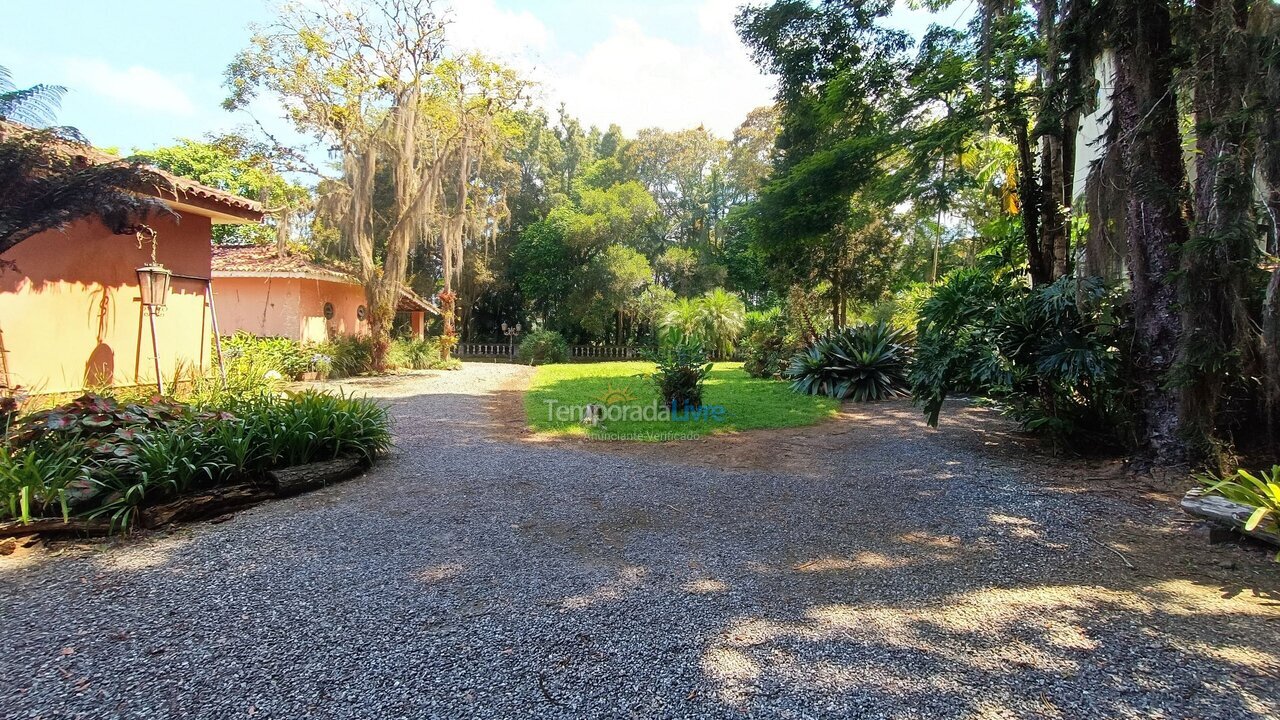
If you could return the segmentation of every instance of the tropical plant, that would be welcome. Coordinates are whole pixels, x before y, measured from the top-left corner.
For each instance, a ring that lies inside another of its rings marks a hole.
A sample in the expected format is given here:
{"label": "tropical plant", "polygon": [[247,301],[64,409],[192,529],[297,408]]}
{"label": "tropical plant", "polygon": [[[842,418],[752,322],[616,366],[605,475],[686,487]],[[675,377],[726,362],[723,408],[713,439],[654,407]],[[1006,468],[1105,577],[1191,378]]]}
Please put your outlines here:
{"label": "tropical plant", "polygon": [[923,407],[928,423],[936,425],[946,397],[953,392],[979,393],[991,398],[1024,426],[1068,446],[1111,446],[1127,444],[1132,424],[1131,393],[1121,349],[1126,347],[1123,310],[1097,277],[1078,281],[1068,276],[1033,290],[1008,269],[979,267],[949,274],[922,308],[915,359],[911,374],[912,395]]}
{"label": "tropical plant", "polygon": [[372,338],[346,335],[340,335],[325,343],[319,345],[315,351],[330,357],[331,375],[338,378],[365,375],[375,371],[375,343]]}
{"label": "tropical plant", "polygon": [[[0,125],[0,254],[38,233],[63,228],[80,219],[97,216],[111,231],[122,232],[157,215],[177,216],[161,200],[131,191],[141,187],[168,188],[169,181],[137,160],[114,160],[98,156],[78,130],[66,127],[40,129],[9,123]],[[14,88],[7,70],[0,66],[0,119],[42,125],[52,121],[64,89],[55,86],[39,85],[23,89]]]}
{"label": "tropical plant", "polygon": [[441,347],[441,338],[398,338],[392,342],[387,358],[389,367],[421,370],[444,369],[456,369],[462,365],[456,358],[443,359]]}
{"label": "tropical plant", "polygon": [[521,342],[518,349],[518,356],[521,361],[531,365],[540,365],[566,362],[569,358],[569,348],[564,338],[558,332],[546,330],[539,330],[529,333]]}
{"label": "tropical plant", "polygon": [[649,359],[657,365],[656,371],[650,377],[668,407],[673,411],[693,410],[702,406],[703,384],[713,365],[708,361],[708,355],[702,343],[698,338],[686,336],[673,336],[655,350],[647,353]]}
{"label": "tropical plant", "polygon": [[744,329],[746,312],[744,303],[735,295],[720,287],[709,291],[697,300],[697,317],[708,348],[717,358],[724,359],[732,355],[736,343]]}
{"label": "tropical plant", "polygon": [[69,517],[69,494],[73,484],[82,478],[84,457],[75,446],[67,443],[46,443],[18,448],[0,445],[0,498],[4,498],[4,504],[0,506],[0,513],[27,523],[34,517],[43,517],[50,508],[57,507],[65,520]]}
{"label": "tropical plant", "polygon": [[703,329],[703,322],[697,301],[689,298],[677,298],[663,309],[658,318],[659,336],[662,341],[701,337]]}
{"label": "tropical plant", "polygon": [[263,374],[274,370],[286,379],[296,380],[304,373],[312,370],[312,358],[316,353],[311,349],[294,340],[283,337],[260,337],[243,331],[222,339],[224,358],[229,373],[246,374],[258,373]]}
{"label": "tropical plant", "polygon": [[[1208,494],[1217,494],[1239,504],[1255,508],[1243,527],[1247,532],[1259,529],[1280,535],[1280,465],[1273,465],[1269,472],[1265,470],[1258,473],[1259,477],[1243,469],[1239,469],[1231,476],[1220,478],[1212,474],[1196,475]],[[1275,558],[1280,563],[1280,552]]]}
{"label": "tropical plant", "polygon": [[19,88],[14,85],[10,71],[5,66],[0,66],[0,120],[10,120],[30,126],[42,126],[53,122],[66,89],[60,86],[41,84],[26,88]]}
{"label": "tropical plant", "polygon": [[873,324],[860,324],[824,335],[806,349],[796,354],[784,374],[798,393],[821,394],[840,399],[852,399],[859,402],[880,400],[906,394],[908,387],[907,370],[912,354],[912,335],[909,331],[880,322]]}

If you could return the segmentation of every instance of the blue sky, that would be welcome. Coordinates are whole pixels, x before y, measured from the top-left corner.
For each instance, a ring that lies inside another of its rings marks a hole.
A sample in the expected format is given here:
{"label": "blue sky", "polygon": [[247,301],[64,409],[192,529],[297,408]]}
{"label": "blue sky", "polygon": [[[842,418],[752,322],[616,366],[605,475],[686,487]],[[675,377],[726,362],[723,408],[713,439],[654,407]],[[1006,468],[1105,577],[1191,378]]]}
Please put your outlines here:
{"label": "blue sky", "polygon": [[[702,124],[725,136],[752,107],[769,102],[773,83],[754,68],[732,30],[731,18],[740,0],[618,0],[454,0],[451,36],[455,44],[497,54],[539,81],[538,102],[552,108],[563,102],[587,124],[620,123],[628,133],[650,125],[674,129]],[[6,25],[24,32],[8,34],[0,58],[20,86],[44,81],[68,87],[59,122],[77,126],[101,147],[146,148],[247,124],[250,117],[221,110],[223,70],[249,36],[248,24],[270,20],[272,4],[263,0],[109,0],[55,0],[17,3],[5,9]],[[919,34],[935,16],[904,9],[895,14],[894,23]],[[285,130],[274,104],[263,101],[254,112],[274,132]],[[953,8],[936,17],[950,25],[959,15]]]}

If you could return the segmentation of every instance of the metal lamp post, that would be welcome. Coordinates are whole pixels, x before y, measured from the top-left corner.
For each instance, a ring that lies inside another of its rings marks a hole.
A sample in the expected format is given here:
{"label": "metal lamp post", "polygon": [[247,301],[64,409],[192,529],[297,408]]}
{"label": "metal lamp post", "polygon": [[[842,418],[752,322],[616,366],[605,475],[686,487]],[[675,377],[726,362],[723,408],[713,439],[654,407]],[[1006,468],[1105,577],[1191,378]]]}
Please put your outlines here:
{"label": "metal lamp post", "polygon": [[166,306],[171,282],[172,272],[156,261],[156,234],[154,230],[144,227],[137,232],[140,247],[144,241],[151,241],[151,262],[136,269],[139,285],[141,303],[148,315],[152,339],[157,388],[160,395],[164,395],[165,391],[164,387],[155,321],[156,314]]}
{"label": "metal lamp post", "polygon": [[513,326],[509,326],[507,322],[503,322],[501,328],[504,335],[508,337],[509,341],[509,357],[515,357],[514,340],[522,331],[521,323],[517,323]]}

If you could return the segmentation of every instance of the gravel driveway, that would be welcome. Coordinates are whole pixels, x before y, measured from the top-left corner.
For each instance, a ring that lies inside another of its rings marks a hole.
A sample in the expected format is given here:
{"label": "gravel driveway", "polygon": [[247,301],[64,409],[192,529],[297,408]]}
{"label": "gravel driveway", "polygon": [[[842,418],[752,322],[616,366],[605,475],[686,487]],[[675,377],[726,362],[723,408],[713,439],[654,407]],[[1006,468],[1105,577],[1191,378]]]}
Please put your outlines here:
{"label": "gravel driveway", "polygon": [[[1051,487],[1052,462],[988,451],[991,437],[963,420],[926,432],[909,406],[870,407],[827,427],[738,438],[790,459],[775,466],[743,467],[716,438],[680,448],[619,449],[592,442],[543,442],[518,436],[494,413],[514,413],[527,368],[474,364],[459,372],[357,381],[348,387],[387,399],[397,420],[398,450],[361,479],[162,535],[94,548],[0,559],[0,718],[317,718],[536,717],[1187,718],[1275,717],[1280,707],[1280,606],[1275,574],[1258,551],[1207,545],[1164,506]],[[834,439],[821,454],[804,450],[814,432]]]}

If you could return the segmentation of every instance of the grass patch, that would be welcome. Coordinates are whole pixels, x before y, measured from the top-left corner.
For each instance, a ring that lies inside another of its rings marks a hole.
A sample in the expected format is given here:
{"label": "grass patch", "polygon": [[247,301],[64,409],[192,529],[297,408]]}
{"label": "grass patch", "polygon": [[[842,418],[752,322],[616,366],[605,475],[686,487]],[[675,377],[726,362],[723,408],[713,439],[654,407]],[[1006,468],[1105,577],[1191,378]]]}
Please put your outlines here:
{"label": "grass patch", "polygon": [[[634,418],[635,409],[661,405],[661,399],[648,375],[654,371],[654,364],[646,362],[607,362],[545,365],[538,368],[525,398],[525,409],[529,424],[536,431],[563,436],[588,436],[594,439],[628,439],[652,441],[765,428],[793,427],[813,424],[833,416],[838,412],[839,402],[828,397],[799,395],[781,381],[752,378],[743,371],[741,363],[716,363],[705,383],[704,403],[708,416],[665,420],[652,417]],[[591,427],[581,422],[580,409],[589,404],[622,406],[622,410],[610,410],[627,416],[620,419],[605,419],[599,426]],[[723,407],[723,417],[718,420],[709,416],[716,406]],[[572,408],[572,417],[557,415],[556,408]]]}

